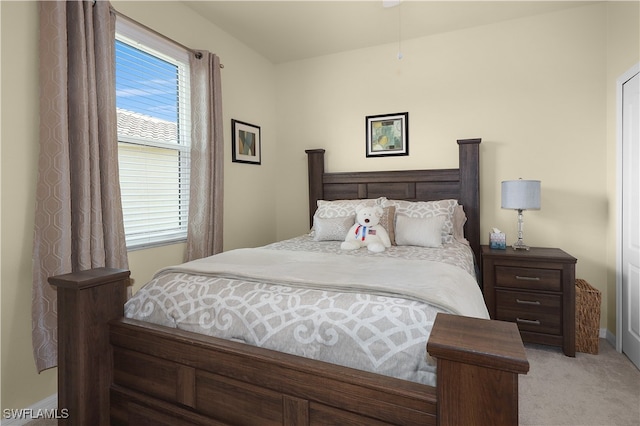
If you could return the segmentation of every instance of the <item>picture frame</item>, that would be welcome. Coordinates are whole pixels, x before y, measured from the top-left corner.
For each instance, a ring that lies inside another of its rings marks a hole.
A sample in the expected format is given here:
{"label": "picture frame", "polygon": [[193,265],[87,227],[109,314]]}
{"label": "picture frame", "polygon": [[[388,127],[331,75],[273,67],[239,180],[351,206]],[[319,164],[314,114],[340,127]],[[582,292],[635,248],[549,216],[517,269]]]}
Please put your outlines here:
{"label": "picture frame", "polygon": [[389,114],[366,116],[366,157],[372,157],[395,156],[404,156],[409,155],[408,120],[408,112]]}
{"label": "picture frame", "polygon": [[232,119],[232,162],[261,165],[261,127],[238,120]]}

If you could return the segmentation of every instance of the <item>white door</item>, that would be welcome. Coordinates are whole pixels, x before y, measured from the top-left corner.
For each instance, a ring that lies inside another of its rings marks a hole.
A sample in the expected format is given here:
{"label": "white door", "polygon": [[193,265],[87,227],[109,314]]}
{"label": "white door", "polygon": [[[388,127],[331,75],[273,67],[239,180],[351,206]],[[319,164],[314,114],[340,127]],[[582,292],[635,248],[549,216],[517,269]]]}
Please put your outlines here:
{"label": "white door", "polygon": [[622,105],[622,240],[622,301],[621,305],[622,327],[622,350],[636,366],[640,369],[640,223],[640,84],[640,74],[636,71],[632,77],[623,82],[621,95]]}

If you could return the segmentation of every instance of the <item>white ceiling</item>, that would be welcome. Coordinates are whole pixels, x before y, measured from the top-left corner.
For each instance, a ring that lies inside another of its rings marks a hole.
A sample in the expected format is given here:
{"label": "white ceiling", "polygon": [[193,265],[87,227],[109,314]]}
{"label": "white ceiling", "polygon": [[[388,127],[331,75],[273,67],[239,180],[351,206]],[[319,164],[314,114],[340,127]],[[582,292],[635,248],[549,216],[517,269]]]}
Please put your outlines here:
{"label": "white ceiling", "polygon": [[334,1],[291,0],[287,1],[247,1],[243,0],[227,1],[188,1],[183,2],[211,22],[276,64],[383,44],[482,25],[575,7],[579,7],[594,1],[431,1],[404,0],[397,7],[383,7],[383,0]]}

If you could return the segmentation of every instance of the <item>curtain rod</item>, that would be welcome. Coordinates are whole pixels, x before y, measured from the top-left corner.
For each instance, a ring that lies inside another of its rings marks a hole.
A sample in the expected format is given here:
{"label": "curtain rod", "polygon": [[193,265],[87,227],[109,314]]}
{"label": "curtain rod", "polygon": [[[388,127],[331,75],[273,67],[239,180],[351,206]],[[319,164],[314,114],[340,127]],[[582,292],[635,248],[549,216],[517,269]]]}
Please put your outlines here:
{"label": "curtain rod", "polygon": [[[119,12],[111,6],[111,11],[118,17],[129,21],[144,28],[146,30],[177,46],[178,47],[195,54],[198,59],[200,59],[202,55],[199,51],[190,48],[170,38],[147,26]],[[224,68],[224,64],[220,63],[220,69]]]}

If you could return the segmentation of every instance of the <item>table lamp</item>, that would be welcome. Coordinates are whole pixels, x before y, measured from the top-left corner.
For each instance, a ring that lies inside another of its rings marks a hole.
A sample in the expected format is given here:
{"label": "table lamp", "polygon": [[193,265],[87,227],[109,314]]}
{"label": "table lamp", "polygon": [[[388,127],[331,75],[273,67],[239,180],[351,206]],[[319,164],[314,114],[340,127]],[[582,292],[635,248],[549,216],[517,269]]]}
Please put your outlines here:
{"label": "table lamp", "polygon": [[513,209],[518,211],[518,239],[512,246],[514,250],[529,250],[529,246],[526,245],[523,240],[523,210],[539,210],[541,206],[541,182],[538,180],[527,180],[519,179],[517,180],[503,181],[501,185],[501,207],[505,209]]}

